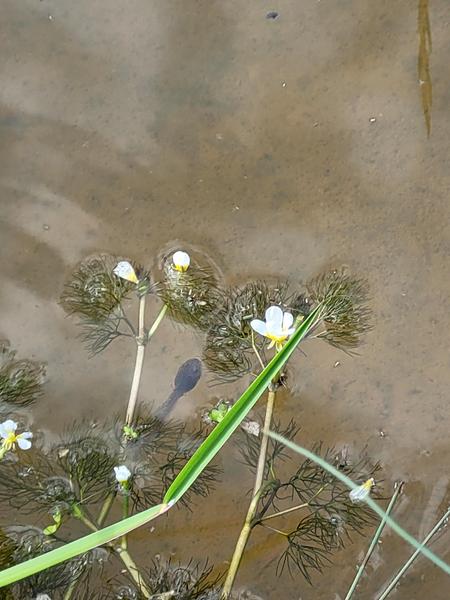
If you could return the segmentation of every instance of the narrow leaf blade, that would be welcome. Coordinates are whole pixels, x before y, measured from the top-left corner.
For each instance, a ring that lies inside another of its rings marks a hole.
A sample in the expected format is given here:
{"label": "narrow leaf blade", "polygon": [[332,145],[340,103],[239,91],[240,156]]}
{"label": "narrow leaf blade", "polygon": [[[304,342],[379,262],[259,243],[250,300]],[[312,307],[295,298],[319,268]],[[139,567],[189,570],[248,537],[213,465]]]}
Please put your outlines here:
{"label": "narrow leaf blade", "polygon": [[24,578],[49,568],[102,545],[106,544],[123,535],[148,522],[166,511],[168,507],[162,504],[148,509],[72,542],[68,543],[61,547],[19,564],[4,570],[0,572],[0,588]]}

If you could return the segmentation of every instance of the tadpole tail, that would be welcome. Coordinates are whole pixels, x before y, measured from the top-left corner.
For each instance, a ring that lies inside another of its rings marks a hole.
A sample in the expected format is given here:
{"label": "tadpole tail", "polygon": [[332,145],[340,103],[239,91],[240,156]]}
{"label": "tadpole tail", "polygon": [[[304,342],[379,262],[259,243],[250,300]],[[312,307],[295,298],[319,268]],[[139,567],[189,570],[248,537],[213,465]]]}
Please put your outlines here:
{"label": "tadpole tail", "polygon": [[175,406],[176,402],[184,395],[175,388],[170,395],[158,409],[155,414],[155,415],[159,420],[163,421],[167,419]]}

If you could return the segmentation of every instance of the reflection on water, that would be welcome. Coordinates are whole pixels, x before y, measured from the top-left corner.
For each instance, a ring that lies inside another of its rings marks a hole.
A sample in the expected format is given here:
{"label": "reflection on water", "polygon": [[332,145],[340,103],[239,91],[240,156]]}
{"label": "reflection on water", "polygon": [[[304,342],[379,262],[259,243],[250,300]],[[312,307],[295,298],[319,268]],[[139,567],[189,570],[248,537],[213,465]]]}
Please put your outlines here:
{"label": "reflection on water", "polygon": [[432,85],[430,70],[430,56],[432,49],[432,43],[429,13],[429,0],[419,0],[418,11],[418,26],[419,42],[418,65],[418,76],[421,93],[422,105],[428,136],[431,132]]}

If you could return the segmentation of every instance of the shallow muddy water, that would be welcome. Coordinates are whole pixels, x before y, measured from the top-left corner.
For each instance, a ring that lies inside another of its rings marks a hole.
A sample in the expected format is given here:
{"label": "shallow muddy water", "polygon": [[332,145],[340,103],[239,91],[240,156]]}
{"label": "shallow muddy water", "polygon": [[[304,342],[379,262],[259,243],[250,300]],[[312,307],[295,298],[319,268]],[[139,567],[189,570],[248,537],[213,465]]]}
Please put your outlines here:
{"label": "shallow muddy water", "polygon": [[[211,256],[230,284],[256,277],[284,277],[302,282],[327,267],[344,264],[370,280],[376,325],[356,359],[318,342],[305,344],[306,356],[297,357],[291,393],[283,393],[276,413],[302,424],[300,439],[307,446],[320,438],[329,444],[367,451],[383,464],[386,491],[398,477],[407,482],[394,516],[415,536],[424,536],[449,503],[449,369],[450,293],[449,46],[450,6],[446,0],[429,0],[433,50],[429,61],[433,83],[432,130],[428,138],[419,73],[418,2],[409,0],[279,0],[274,5],[264,1],[136,0],[116,4],[102,0],[3,0],[1,27],[0,153],[2,289],[0,295],[1,332],[22,355],[47,361],[49,377],[44,397],[33,410],[34,427],[51,437],[76,418],[99,419],[125,407],[134,361],[134,346],[123,340],[92,360],[76,337],[78,330],[57,304],[64,280],[78,260],[98,250],[127,255],[152,266],[162,247],[188,244]],[[219,455],[224,481],[208,499],[199,499],[192,513],[174,511],[155,525],[154,543],[149,550],[147,530],[131,537],[143,559],[156,551],[182,561],[192,557],[226,568],[243,518],[251,479],[230,445]],[[300,578],[275,578],[273,537],[259,534],[253,537],[237,583],[266,599],[336,600],[344,597],[368,542],[358,538],[311,587]],[[157,406],[167,398],[180,363],[201,353],[202,339],[164,322],[148,352],[141,392],[142,399]],[[362,600],[375,598],[382,585],[411,553],[408,547],[386,531],[356,596]],[[421,558],[392,598],[404,600],[426,597],[443,600],[450,596],[450,580]],[[246,382],[211,389],[207,376],[177,404],[176,417],[195,420],[217,394],[235,398]],[[432,547],[449,561],[448,532]],[[273,9],[279,13],[276,19],[265,18]]]}

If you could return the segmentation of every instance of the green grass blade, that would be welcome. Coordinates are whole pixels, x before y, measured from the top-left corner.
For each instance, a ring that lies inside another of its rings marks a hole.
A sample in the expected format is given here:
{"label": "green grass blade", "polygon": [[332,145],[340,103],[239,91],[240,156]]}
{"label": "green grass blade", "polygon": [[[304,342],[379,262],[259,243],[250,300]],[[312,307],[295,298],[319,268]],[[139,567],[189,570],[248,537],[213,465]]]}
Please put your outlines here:
{"label": "green grass blade", "polygon": [[[401,537],[446,573],[450,575],[450,566],[407,532],[379,507],[377,503],[369,496],[364,501],[379,515],[381,519],[384,519],[387,525]],[[271,438],[283,444],[287,447],[313,461],[345,484],[351,489],[357,489],[358,485],[345,475],[320,457],[308,450],[286,439],[274,432],[270,431],[267,433]]]}
{"label": "green grass blade", "polygon": [[37,557],[6,569],[0,572],[0,588],[24,578],[49,568],[62,562],[69,559],[112,541],[147,523],[167,510],[167,505],[161,504],[148,509],[121,521],[69,543],[56,549],[43,554]]}
{"label": "green grass blade", "polygon": [[[350,600],[361,578],[374,550],[377,545],[386,524],[386,517],[383,517],[380,524],[375,533],[368,549],[354,579],[344,600]],[[387,507],[385,515],[389,515],[390,514],[403,487],[403,482],[397,482],[394,492]]]}
{"label": "green grass blade", "polygon": [[189,488],[205,467],[219,451],[255,404],[292,354],[299,343],[319,320],[322,306],[318,306],[311,313],[299,326],[280,352],[278,352],[265,368],[247,389],[226,415],[222,421],[218,424],[193,455],[180,472],[167,491],[163,501],[167,503],[176,503]]}

